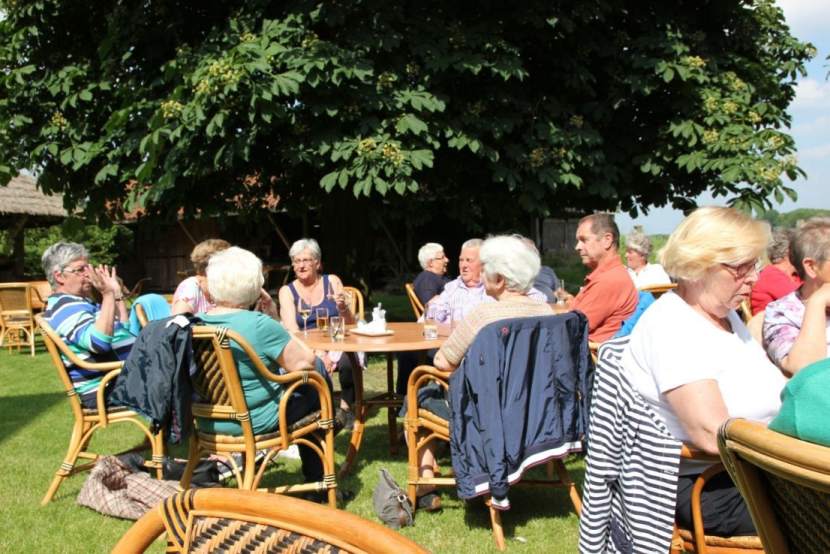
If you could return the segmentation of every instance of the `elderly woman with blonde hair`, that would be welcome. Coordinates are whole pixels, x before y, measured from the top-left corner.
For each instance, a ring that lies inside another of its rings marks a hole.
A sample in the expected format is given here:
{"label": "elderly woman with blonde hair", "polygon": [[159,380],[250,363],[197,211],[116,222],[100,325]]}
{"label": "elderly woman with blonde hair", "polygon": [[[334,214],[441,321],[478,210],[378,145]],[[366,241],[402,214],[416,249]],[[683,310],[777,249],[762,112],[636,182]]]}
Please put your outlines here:
{"label": "elderly woman with blonde hair", "polygon": [[672,280],[661,265],[656,263],[649,263],[648,259],[652,249],[652,243],[650,237],[639,228],[635,228],[626,238],[626,252],[625,256],[628,272],[634,282],[636,288],[641,289],[647,286],[669,284]]}
{"label": "elderly woman with blonde hair", "polygon": [[[621,362],[633,385],[664,421],[673,435],[694,449],[717,455],[717,431],[728,417],[742,417],[768,423],[780,409],[779,395],[786,381],[780,371],[769,361],[760,345],[753,339],[735,309],[745,300],[758,277],[759,257],[764,253],[769,237],[768,226],[732,208],[706,207],[695,210],[674,230],[661,254],[662,265],[679,283],[675,290],[661,296],[642,316],[633,331]],[[706,533],[721,536],[754,534],[754,527],[742,497],[726,474],[720,474],[708,482],[702,493],[701,504]],[[708,465],[704,463],[682,460],[678,485],[676,516],[681,525],[691,525],[690,496],[694,480]]]}
{"label": "elderly woman with blonde hair", "polygon": [[220,239],[207,239],[197,244],[191,252],[190,257],[195,275],[186,278],[179,284],[173,295],[172,314],[189,313],[199,313],[208,311],[214,306],[208,291],[206,271],[210,257],[214,254],[231,247],[227,241]]}

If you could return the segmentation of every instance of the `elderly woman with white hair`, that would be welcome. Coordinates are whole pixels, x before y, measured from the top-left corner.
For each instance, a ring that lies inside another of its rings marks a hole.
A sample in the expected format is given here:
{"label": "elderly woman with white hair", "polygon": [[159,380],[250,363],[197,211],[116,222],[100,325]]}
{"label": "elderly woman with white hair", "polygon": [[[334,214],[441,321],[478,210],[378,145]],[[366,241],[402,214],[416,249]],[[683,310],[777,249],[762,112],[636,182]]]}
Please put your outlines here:
{"label": "elderly woman with white hair", "polygon": [[[206,269],[207,285],[214,307],[200,316],[206,324],[224,327],[235,331],[245,338],[265,365],[275,371],[293,372],[315,368],[328,380],[326,372],[317,366],[313,352],[291,335],[276,319],[276,313],[271,316],[251,309],[259,300],[264,280],[261,261],[255,254],[238,247],[231,247],[211,255]],[[260,434],[277,430],[279,407],[283,394],[283,385],[264,379],[242,349],[232,343],[233,355],[237,365],[242,388],[249,410],[254,433]],[[287,416],[290,423],[319,408],[319,398],[312,389],[300,387],[293,394],[287,408]],[[323,476],[323,468],[320,459],[309,446],[300,445],[300,452],[305,480],[310,482],[319,481]],[[199,423],[207,432],[241,436],[241,427],[237,422],[205,420]]]}
{"label": "elderly woman with white hair", "polygon": [[[554,315],[551,305],[528,297],[541,265],[538,252],[527,247],[517,236],[494,236],[485,240],[480,248],[481,272],[486,292],[495,302],[480,303],[462,320],[439,350],[434,359],[434,366],[445,371],[453,370],[458,366],[480,330],[488,324],[500,320],[523,317]],[[434,477],[435,459],[432,443],[428,443],[420,453],[420,465],[422,477]],[[440,509],[440,500],[433,489],[419,490],[418,508],[429,510]],[[446,418],[450,414],[436,414]]]}
{"label": "elderly woman with white hair", "polygon": [[[355,317],[346,298],[340,278],[336,275],[322,273],[321,250],[317,241],[312,238],[303,238],[293,243],[289,250],[289,255],[296,278],[290,283],[280,288],[278,295],[280,308],[280,318],[287,331],[294,331],[317,328],[317,313],[324,310],[331,316],[339,315],[343,317],[346,323],[355,323]],[[351,358],[335,351],[324,352],[317,352],[329,373],[337,370],[342,391],[340,409],[337,414],[338,419],[347,427],[351,427],[354,417],[350,409],[355,399],[355,390],[352,374]],[[305,307],[307,316],[304,321],[297,306]]]}
{"label": "elderly woman with white hair", "polygon": [[442,292],[449,279],[446,275],[449,261],[441,244],[431,242],[423,245],[419,250],[418,259],[423,271],[417,275],[413,282],[414,292],[424,306]]}
{"label": "elderly woman with white hair", "polygon": [[[764,253],[769,235],[768,226],[732,208],[707,207],[696,210],[675,229],[661,253],[662,264],[677,281],[678,288],[661,296],[642,316],[631,334],[628,347],[623,353],[621,362],[634,387],[665,423],[671,434],[692,448],[714,455],[718,455],[717,436],[719,426],[730,417],[741,417],[768,423],[778,412],[785,379],[753,338],[735,310],[748,296],[758,277],[759,257]],[[701,504],[706,534],[725,536],[754,534],[755,530],[744,501],[727,474],[723,473],[708,481],[702,493]],[[709,466],[705,463],[681,460],[677,493],[676,516],[681,526],[691,526],[690,498],[695,478]]]}
{"label": "elderly woman with white hair", "polygon": [[628,272],[635,285],[639,289],[650,286],[667,284],[671,283],[671,279],[662,266],[656,263],[649,263],[648,259],[652,249],[651,239],[638,227],[626,237],[626,264],[628,268]]}
{"label": "elderly woman with white hair", "polygon": [[[94,267],[89,263],[89,253],[83,245],[69,242],[57,242],[45,250],[41,260],[44,273],[53,290],[47,301],[43,316],[46,321],[80,358],[93,362],[102,362],[126,359],[136,339],[127,328],[128,315],[115,267],[100,266]],[[83,406],[92,409],[97,407],[97,391],[103,378],[101,372],[87,371],[66,361],[66,369]],[[100,304],[90,301],[94,289],[101,295]]]}

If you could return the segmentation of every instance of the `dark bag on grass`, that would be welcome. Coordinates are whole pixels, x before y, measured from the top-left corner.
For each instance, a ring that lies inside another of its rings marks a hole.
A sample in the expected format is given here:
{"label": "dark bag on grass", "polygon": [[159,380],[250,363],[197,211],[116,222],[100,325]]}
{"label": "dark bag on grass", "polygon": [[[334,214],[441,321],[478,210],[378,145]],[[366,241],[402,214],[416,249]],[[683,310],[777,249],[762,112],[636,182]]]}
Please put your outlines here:
{"label": "dark bag on grass", "polygon": [[413,510],[405,493],[390,475],[386,469],[380,469],[380,478],[378,484],[373,492],[373,504],[376,514],[384,524],[393,529],[397,529],[413,524]]}

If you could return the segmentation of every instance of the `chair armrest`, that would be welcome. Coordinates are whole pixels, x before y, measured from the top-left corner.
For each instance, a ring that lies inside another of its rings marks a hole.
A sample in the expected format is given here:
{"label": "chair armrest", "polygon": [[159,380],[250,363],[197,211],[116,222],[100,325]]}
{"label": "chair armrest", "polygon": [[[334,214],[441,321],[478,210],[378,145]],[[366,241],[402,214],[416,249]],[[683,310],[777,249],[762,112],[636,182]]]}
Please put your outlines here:
{"label": "chair armrest", "polygon": [[432,366],[426,365],[420,365],[413,370],[408,379],[406,400],[407,404],[407,417],[417,417],[418,403],[418,390],[431,381],[436,382],[446,390],[449,388],[449,381],[452,371],[442,371]]}

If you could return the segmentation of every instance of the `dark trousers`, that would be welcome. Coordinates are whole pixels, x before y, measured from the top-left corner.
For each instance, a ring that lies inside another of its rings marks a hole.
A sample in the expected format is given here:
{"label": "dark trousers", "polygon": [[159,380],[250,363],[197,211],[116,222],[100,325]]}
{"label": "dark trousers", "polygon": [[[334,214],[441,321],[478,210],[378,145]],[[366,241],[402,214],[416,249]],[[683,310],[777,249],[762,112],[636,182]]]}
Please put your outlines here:
{"label": "dark trousers", "polygon": [[353,377],[353,370],[354,372],[352,358],[348,353],[344,352],[338,362],[337,367],[342,398],[351,406],[355,400],[355,387]]}
{"label": "dark trousers", "polygon": [[[725,537],[745,535],[755,535],[756,531],[745,502],[728,474],[724,472],[716,475],[706,483],[701,494],[701,512],[703,516],[705,534]],[[694,481],[697,475],[679,476],[676,506],[676,514],[677,522],[681,528],[692,529],[691,498]]]}
{"label": "dark trousers", "polygon": [[418,365],[427,364],[432,364],[437,351],[435,348],[430,350],[402,352],[398,354],[397,358],[398,364],[398,372],[396,382],[396,393],[405,397],[407,390],[407,386],[410,375]]}
{"label": "dark trousers", "polygon": [[[310,386],[301,386],[294,391],[289,398],[282,398],[283,402],[287,400],[286,415],[288,423],[292,424],[308,414],[320,409],[319,397],[315,389]],[[306,482],[322,481],[324,472],[322,461],[319,457],[309,446],[299,445],[299,452],[302,464],[302,471]],[[315,371],[325,378],[330,394],[333,389],[331,380],[321,360],[317,358],[315,366]]]}

